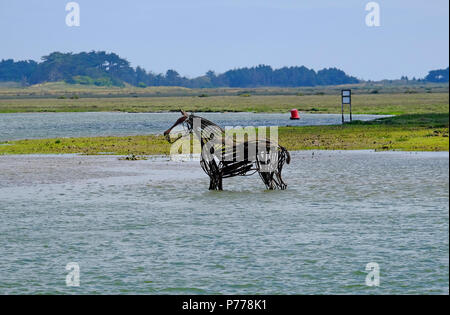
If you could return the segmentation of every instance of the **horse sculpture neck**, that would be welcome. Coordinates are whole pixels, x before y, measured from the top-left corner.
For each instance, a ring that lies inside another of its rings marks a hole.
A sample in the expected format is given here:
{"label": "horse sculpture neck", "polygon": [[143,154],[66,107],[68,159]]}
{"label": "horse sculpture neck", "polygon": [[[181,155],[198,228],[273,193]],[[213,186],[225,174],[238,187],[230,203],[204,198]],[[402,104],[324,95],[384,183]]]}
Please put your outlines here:
{"label": "horse sculpture neck", "polygon": [[190,115],[188,119],[188,123],[193,133],[198,139],[201,143],[202,147],[208,142],[214,139],[217,140],[222,139],[225,132],[221,127],[210,121],[204,118],[198,116]]}

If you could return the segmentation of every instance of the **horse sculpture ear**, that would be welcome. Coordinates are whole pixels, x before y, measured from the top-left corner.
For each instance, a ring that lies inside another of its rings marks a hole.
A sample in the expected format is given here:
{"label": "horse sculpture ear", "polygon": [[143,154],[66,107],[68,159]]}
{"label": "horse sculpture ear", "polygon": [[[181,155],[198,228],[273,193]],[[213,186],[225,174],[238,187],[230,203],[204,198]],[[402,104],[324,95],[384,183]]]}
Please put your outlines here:
{"label": "horse sculpture ear", "polygon": [[181,114],[186,117],[188,117],[187,113],[182,110],[180,110]]}

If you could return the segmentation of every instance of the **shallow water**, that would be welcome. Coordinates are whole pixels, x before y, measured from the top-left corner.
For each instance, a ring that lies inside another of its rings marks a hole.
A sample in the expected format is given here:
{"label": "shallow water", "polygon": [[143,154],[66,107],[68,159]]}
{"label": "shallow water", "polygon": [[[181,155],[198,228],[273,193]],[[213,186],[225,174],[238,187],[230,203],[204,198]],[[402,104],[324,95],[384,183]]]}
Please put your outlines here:
{"label": "shallow water", "polygon": [[[0,156],[0,294],[49,293],[225,294],[310,294],[314,293],[355,294],[449,294],[449,153],[416,153],[353,151],[320,152],[292,152],[292,164],[285,167],[284,176],[289,186],[287,191],[266,191],[258,176],[225,180],[223,192],[208,192],[208,180],[196,162],[174,162],[159,156],[146,161],[121,161],[111,156]],[[382,281],[379,287],[367,287],[365,265],[370,262],[379,263]],[[80,267],[80,288],[66,287],[66,265],[76,261]]]}
{"label": "shallow water", "polygon": [[[0,114],[0,141],[28,139],[68,137],[111,136],[154,134],[161,134],[166,130],[180,117],[180,113],[126,113],[104,112],[89,112],[85,113],[34,113]],[[197,113],[201,116],[211,120],[223,127],[228,126],[284,126],[289,125],[296,126],[341,124],[341,115],[331,114],[301,114],[301,120],[289,120],[290,114],[244,113]],[[354,115],[354,120],[370,120],[387,116],[373,115]]]}

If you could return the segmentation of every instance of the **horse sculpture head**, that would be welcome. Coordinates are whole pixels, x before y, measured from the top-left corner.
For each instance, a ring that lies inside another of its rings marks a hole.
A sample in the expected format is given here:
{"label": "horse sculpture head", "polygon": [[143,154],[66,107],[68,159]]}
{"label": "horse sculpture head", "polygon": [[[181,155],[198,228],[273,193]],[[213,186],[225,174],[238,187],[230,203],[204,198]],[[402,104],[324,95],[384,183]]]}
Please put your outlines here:
{"label": "horse sculpture head", "polygon": [[191,132],[191,128],[189,128],[189,124],[187,124],[187,120],[189,119],[189,115],[185,112],[182,110],[180,110],[180,111],[182,115],[174,124],[174,125],[164,132],[164,136],[167,140],[168,142],[173,143],[183,137],[181,136],[177,137],[175,140],[171,140],[170,136],[170,132],[176,127],[184,124],[186,128],[187,126],[188,132]]}
{"label": "horse sculpture head", "polygon": [[[188,114],[182,110],[180,110],[182,115],[169,129],[164,132],[164,135],[168,142],[173,143],[180,139],[187,134],[194,133],[202,143],[210,142],[213,138],[217,141],[221,140],[225,132],[223,129],[214,123],[204,118],[197,116],[193,114]],[[184,127],[185,133],[184,135],[180,135],[172,141],[170,134],[173,129],[180,125]]]}

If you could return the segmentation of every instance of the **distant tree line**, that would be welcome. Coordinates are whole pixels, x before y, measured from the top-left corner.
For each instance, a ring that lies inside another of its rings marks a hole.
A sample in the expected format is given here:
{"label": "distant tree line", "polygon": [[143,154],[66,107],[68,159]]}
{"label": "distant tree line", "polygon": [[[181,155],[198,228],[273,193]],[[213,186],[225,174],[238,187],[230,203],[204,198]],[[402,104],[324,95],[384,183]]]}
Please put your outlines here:
{"label": "distant tree line", "polygon": [[428,74],[425,78],[426,81],[430,82],[441,83],[445,82],[449,82],[449,67],[448,67],[445,69],[433,70],[428,73]]}
{"label": "distant tree line", "polygon": [[[157,74],[147,71],[141,67],[132,68],[126,59],[120,58],[117,54],[93,51],[75,54],[55,52],[43,57],[40,63],[30,60],[26,61],[2,60],[0,64],[0,82],[12,81],[21,82],[24,86],[46,82],[64,81],[71,84],[79,84],[105,86],[123,86],[127,83],[134,86],[144,87],[149,86],[181,86],[191,88],[226,87],[252,87],[267,86],[290,87],[349,84],[360,82],[357,78],[347,75],[344,71],[334,68],[323,69],[317,72],[304,66],[298,67],[284,67],[276,70],[267,65],[234,69],[221,74],[209,71],[204,75],[192,79],[184,77],[174,70],[169,70],[164,74]],[[448,82],[448,69],[431,71],[425,80],[432,82]]]}

